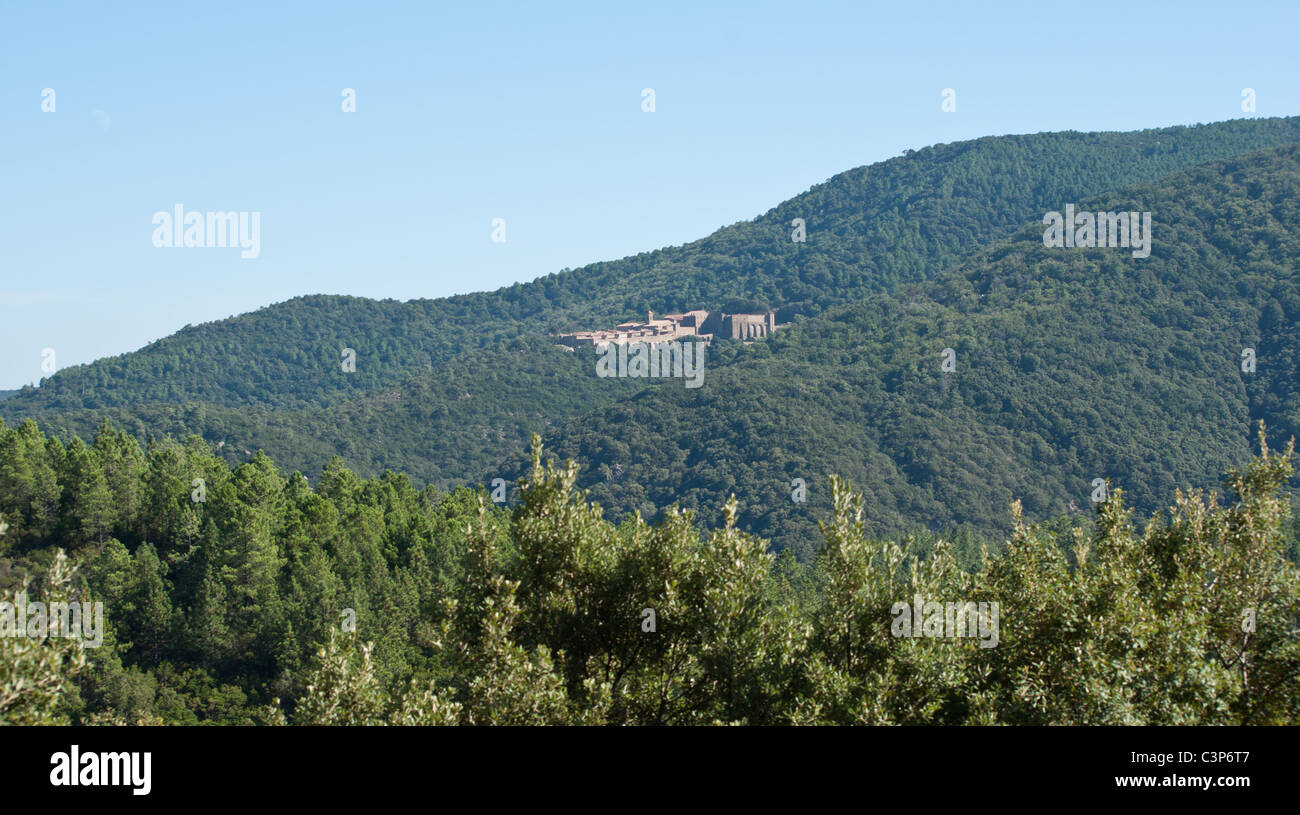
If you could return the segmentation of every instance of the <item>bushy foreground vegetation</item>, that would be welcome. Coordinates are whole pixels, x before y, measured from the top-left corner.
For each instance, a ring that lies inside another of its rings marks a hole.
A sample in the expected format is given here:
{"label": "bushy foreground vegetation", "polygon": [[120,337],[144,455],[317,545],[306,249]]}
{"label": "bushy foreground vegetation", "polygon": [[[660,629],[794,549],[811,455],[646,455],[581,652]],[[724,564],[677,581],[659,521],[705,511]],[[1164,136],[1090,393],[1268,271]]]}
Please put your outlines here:
{"label": "bushy foreground vegetation", "polygon": [[[1300,574],[1286,554],[1294,528],[1284,487],[1292,472],[1293,450],[1261,455],[1226,479],[1227,497],[1191,492],[1139,529],[1118,488],[1101,504],[1093,525],[1028,526],[1013,506],[1014,534],[964,568],[947,542],[920,549],[867,536],[861,495],[837,479],[817,561],[805,565],[735,528],[736,501],[723,506],[723,523],[703,534],[690,513],[669,509],[661,522],[609,522],[575,485],[576,466],[544,462],[538,441],[514,508],[495,508],[484,493],[416,491],[402,475],[362,480],[335,461],[312,489],[298,472],[284,478],[264,454],[232,470],[200,440],[155,442],[143,451],[131,437],[105,426],[92,444],[63,444],[29,424],[0,428],[0,505],[3,509],[0,570],[10,602],[28,581],[34,596],[104,602],[104,645],[88,649],[71,640],[0,637],[0,720],[15,723],[575,724],[852,723],[1266,724],[1300,722]],[[979,640],[895,636],[895,603],[925,600],[999,603],[1000,627],[994,648]]]}

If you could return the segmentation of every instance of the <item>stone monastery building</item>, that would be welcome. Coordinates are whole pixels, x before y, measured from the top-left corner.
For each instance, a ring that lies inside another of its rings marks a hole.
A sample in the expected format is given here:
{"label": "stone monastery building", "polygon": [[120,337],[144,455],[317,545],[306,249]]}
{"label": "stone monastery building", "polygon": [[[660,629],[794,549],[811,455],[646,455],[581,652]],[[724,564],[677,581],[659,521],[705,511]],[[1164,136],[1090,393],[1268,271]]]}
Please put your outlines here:
{"label": "stone monastery building", "polygon": [[654,312],[648,312],[646,322],[624,322],[611,329],[559,334],[559,344],[572,348],[585,346],[639,342],[662,342],[680,340],[686,337],[698,337],[707,342],[715,338],[733,338],[748,342],[768,336],[778,329],[786,327],[790,323],[776,324],[775,310],[762,314],[730,314],[700,310],[693,310],[682,313],[664,315],[656,320]]}

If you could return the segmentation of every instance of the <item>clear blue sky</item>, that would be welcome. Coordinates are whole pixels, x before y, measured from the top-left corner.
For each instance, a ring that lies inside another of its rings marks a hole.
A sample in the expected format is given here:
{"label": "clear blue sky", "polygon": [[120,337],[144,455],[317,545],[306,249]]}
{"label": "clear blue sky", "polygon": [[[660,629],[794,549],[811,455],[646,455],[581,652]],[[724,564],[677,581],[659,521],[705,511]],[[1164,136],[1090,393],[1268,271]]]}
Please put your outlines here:
{"label": "clear blue sky", "polygon": [[[305,293],[340,293],[402,300],[487,289],[693,239],[758,214],[838,172],[927,145],[988,135],[1068,129],[1119,130],[1240,118],[1242,88],[1255,88],[1260,117],[1300,113],[1300,3],[1191,3],[777,3],[722,5],[703,2],[300,4],[284,9],[261,3],[106,3],[6,2],[0,22],[0,389],[39,380],[42,348],[55,348],[59,368],[132,350],[186,325],[227,317]],[[238,249],[158,249],[152,245],[151,215],[179,203],[192,210],[260,211],[261,257],[241,260]],[[493,218],[506,218],[506,244],[490,241]],[[343,88],[356,89],[357,112],[340,112]],[[957,112],[941,112],[941,90],[957,91]],[[643,114],[641,90],[656,90],[656,112]],[[55,89],[55,113],[41,112],[43,88]]]}

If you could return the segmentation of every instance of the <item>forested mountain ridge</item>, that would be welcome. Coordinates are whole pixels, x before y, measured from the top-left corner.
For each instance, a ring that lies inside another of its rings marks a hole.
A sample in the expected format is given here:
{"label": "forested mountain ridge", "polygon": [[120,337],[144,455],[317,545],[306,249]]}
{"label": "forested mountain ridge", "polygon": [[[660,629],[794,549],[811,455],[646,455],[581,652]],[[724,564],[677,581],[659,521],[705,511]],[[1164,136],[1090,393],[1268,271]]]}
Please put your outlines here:
{"label": "forested mountain ridge", "polygon": [[[219,406],[326,407],[430,370],[463,352],[526,334],[541,335],[614,323],[652,309],[660,313],[695,307],[719,308],[732,299],[746,299],[809,315],[904,282],[922,280],[1064,200],[1077,200],[1211,160],[1300,140],[1300,117],[1246,120],[1120,133],[1056,133],[993,137],[931,147],[838,175],[749,222],[737,223],[691,243],[558,273],[496,291],[409,302],[320,295],[301,297],[225,320],[185,328],[138,351],[63,370],[8,400],[3,416],[13,418],[56,410],[196,402]],[[343,374],[339,355],[345,347],[357,351],[356,372]],[[792,242],[790,222],[797,217],[807,221],[807,242]]]}
{"label": "forested mountain ridge", "polygon": [[[551,275],[494,292],[404,303],[331,296],[303,297],[215,323],[187,328],[140,351],[64,370],[2,402],[0,415],[12,422],[31,417],[63,437],[90,437],[105,418],[145,441],[151,434],[202,435],[231,463],[247,461],[258,448],[313,478],[336,452],[365,474],[391,468],[445,489],[500,472],[533,432],[546,433],[563,421],[603,409],[647,385],[645,380],[594,380],[550,344],[553,331],[608,325],[645,312],[742,302],[783,307],[783,317],[807,318],[840,304],[922,280],[1068,201],[1149,179],[1198,162],[1300,139],[1300,118],[1247,120],[1125,133],[1055,133],[987,138],[929,148],[841,174],[749,222],[733,225],[697,242]],[[739,353],[719,347],[710,352],[710,370],[726,366]],[[792,242],[790,222],[798,216],[807,222],[807,243]],[[356,371],[343,371],[341,351],[356,350]]]}
{"label": "forested mountain ridge", "polygon": [[[873,530],[969,523],[983,533],[1005,528],[1007,501],[1021,494],[1032,517],[1081,505],[1077,490],[1005,473],[993,474],[987,506],[973,513],[943,489],[936,443],[909,450],[925,423],[903,406],[954,417],[906,393],[913,381],[899,370],[886,381],[856,382],[881,398],[846,389],[861,371],[848,364],[828,383],[827,360],[867,358],[844,350],[854,334],[834,338],[830,327],[847,323],[871,345],[873,323],[945,304],[943,289],[922,279],[938,275],[943,263],[969,257],[1067,202],[1087,187],[1146,179],[1200,158],[1300,136],[1300,119],[1242,121],[1123,134],[1052,134],[991,138],[930,148],[838,176],[749,223],[735,225],[697,243],[553,276],[493,293],[406,303],[338,297],[306,297],[214,324],[188,328],[139,352],[64,371],[0,404],[0,415],[12,422],[31,416],[64,438],[91,436],[105,418],[145,441],[151,434],[202,435],[232,464],[249,460],[258,448],[314,478],[336,453],[365,474],[393,469],[442,488],[518,475],[528,435],[538,431],[584,463],[583,478],[610,511],[656,512],[672,501],[707,507],[734,490],[742,497],[742,526],[785,545],[815,539],[809,513],[789,500],[793,478],[823,482],[809,493],[811,508],[827,509],[824,475],[831,468],[870,485]],[[747,297],[800,312],[798,320],[817,323],[745,350],[722,342],[709,349],[708,387],[692,398],[666,383],[592,377],[591,360],[554,347],[548,330],[610,324],[646,308],[665,309]],[[1292,386],[1274,363],[1247,382],[1257,416],[1285,416]],[[982,421],[979,446],[956,471],[967,480],[1011,442],[987,436],[998,424],[968,412],[965,421]],[[826,368],[810,372],[765,373],[771,353],[799,341],[807,353],[829,341],[820,357],[781,357],[775,364]],[[680,400],[714,399],[691,421],[719,435],[691,440]],[[1216,451],[1197,475],[1210,480],[1243,449],[1211,441]],[[1010,408],[1057,427],[1063,419],[1026,395]],[[1110,466],[1084,444],[1074,474]],[[1171,473],[1134,496],[1139,506],[1177,481]],[[963,387],[972,387],[970,349],[957,344]],[[807,219],[808,243],[790,241],[789,221]],[[862,411],[868,403],[895,411],[894,426]],[[357,350],[356,372],[343,372],[338,352],[349,347]],[[916,312],[910,325],[919,333],[928,319],[967,319]],[[1279,302],[1270,319],[1295,321]],[[983,394],[984,411],[1005,397]],[[1034,366],[1040,355],[1026,351],[1022,365]],[[733,361],[746,362],[742,372],[724,374]],[[794,443],[813,427],[821,438]],[[814,457],[834,437],[844,442]],[[772,424],[783,413],[790,430]]]}
{"label": "forested mountain ridge", "polygon": [[[648,516],[670,503],[703,510],[734,494],[740,499],[739,527],[793,548],[817,539],[815,518],[830,511],[829,474],[847,476],[867,498],[866,524],[876,534],[971,525],[986,534],[1010,530],[1009,504],[1018,498],[1032,519],[1087,510],[1097,477],[1122,487],[1142,514],[1159,509],[1176,487],[1213,486],[1221,472],[1246,460],[1253,423],[1263,419],[1279,439],[1300,433],[1300,147],[1292,145],[1178,172],[1156,183],[1078,203],[1080,210],[1154,212],[1152,256],[1135,259],[1128,249],[1061,249],[1044,247],[1042,223],[1034,224],[927,282],[830,310],[752,346],[732,364],[711,371],[707,389],[662,386],[570,423],[547,438],[548,447],[584,465],[579,481],[613,514],[636,510]],[[792,501],[796,477],[807,485],[807,502]],[[956,371],[941,371],[944,348],[954,352]],[[1242,370],[1247,348],[1255,357],[1255,370]]]}
{"label": "forested mountain ridge", "polygon": [[[685,390],[679,382],[596,378],[591,351],[573,353],[527,337],[467,353],[437,377],[415,377],[383,392],[327,409],[304,409],[300,425],[271,410],[176,406],[156,409],[147,426],[181,436],[199,426],[209,438],[257,438],[233,457],[244,461],[257,448],[286,449],[289,468],[316,474],[335,452],[372,473],[389,466],[445,488],[520,475],[528,431],[542,431],[558,453],[581,462],[580,480],[613,516],[637,509],[650,518],[672,502],[706,512],[734,492],[740,500],[739,526],[806,555],[818,535],[814,519],[829,510],[828,473],[851,477],[867,499],[866,524],[876,534],[964,526],[981,538],[1008,530],[1010,501],[1021,499],[1030,518],[1087,510],[1096,477],[1124,486],[1141,513],[1154,511],[1176,486],[1209,485],[1246,455],[1251,423],[1263,418],[1279,439],[1300,432],[1296,355],[1300,306],[1295,284],[1295,153],[1293,146],[1185,171],[1126,192],[1079,203],[1081,209],[1153,210],[1155,237],[1151,258],[1133,258],[1127,250],[1058,250],[1042,246],[1042,223],[1033,223],[924,285],[915,284],[830,310],[750,347],[719,341],[709,352],[704,389]],[[954,348],[957,370],[945,376],[940,370],[942,349]],[[1240,371],[1242,348],[1257,352],[1257,371]],[[142,436],[147,425],[123,411],[115,418]],[[807,485],[807,503],[790,500],[796,477]],[[106,412],[86,412],[87,424]]]}

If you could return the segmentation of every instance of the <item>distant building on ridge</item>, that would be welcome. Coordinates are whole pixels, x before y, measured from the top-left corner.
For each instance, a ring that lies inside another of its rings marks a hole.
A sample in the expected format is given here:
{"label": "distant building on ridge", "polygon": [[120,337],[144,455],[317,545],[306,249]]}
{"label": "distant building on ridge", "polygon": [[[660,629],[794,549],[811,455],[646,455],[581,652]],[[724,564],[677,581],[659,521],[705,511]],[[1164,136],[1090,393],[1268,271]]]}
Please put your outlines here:
{"label": "distant building on ridge", "polygon": [[566,347],[599,346],[614,343],[648,342],[652,343],[680,340],[686,337],[697,337],[708,343],[715,337],[734,339],[750,342],[769,336],[779,328],[787,327],[789,323],[780,324],[776,322],[775,311],[757,314],[729,314],[697,309],[675,314],[666,314],[657,319],[652,311],[648,312],[645,322],[630,321],[619,324],[612,329],[563,333],[559,335],[559,342]]}

